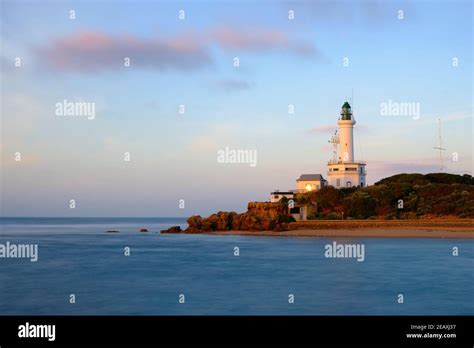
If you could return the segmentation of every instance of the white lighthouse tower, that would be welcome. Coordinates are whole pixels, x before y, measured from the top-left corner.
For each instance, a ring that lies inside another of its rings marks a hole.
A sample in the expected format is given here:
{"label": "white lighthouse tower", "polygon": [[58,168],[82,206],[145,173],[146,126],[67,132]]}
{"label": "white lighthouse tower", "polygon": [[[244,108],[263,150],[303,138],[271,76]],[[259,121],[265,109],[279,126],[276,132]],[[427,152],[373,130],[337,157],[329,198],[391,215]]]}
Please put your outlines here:
{"label": "white lighthouse tower", "polygon": [[[365,162],[357,162],[354,156],[353,133],[353,129],[356,122],[353,116],[350,104],[346,101],[343,105],[341,111],[341,116],[338,121],[339,135],[333,136],[330,142],[335,146],[334,156],[333,159],[328,162],[328,180],[329,184],[337,188],[357,186],[366,186],[366,179]],[[339,151],[337,151],[337,145],[339,145]]]}

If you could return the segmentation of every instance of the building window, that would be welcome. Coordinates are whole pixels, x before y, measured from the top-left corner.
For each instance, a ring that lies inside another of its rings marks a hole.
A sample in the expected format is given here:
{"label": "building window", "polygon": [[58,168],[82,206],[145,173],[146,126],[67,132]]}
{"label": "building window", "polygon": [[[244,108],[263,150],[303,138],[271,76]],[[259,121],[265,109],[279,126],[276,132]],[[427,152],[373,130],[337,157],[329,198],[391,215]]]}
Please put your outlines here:
{"label": "building window", "polygon": [[275,195],[274,197],[275,199],[279,199],[280,198],[279,195]]}
{"label": "building window", "polygon": [[339,187],[340,185],[340,179],[337,179],[336,182],[336,186]]}
{"label": "building window", "polygon": [[361,185],[361,187],[364,187],[364,182],[362,180]]}
{"label": "building window", "polygon": [[347,181],[349,182],[346,182],[346,187],[351,187],[352,186],[351,181]]}

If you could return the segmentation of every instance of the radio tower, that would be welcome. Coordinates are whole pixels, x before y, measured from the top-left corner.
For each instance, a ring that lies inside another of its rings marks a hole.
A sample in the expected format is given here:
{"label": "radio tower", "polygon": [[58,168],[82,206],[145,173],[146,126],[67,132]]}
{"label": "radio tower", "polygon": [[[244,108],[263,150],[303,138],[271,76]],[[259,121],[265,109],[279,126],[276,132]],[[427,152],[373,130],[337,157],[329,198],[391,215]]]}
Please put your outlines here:
{"label": "radio tower", "polygon": [[437,147],[433,147],[434,149],[439,150],[439,156],[440,168],[440,172],[444,171],[443,170],[442,157],[442,151],[444,151],[447,149],[443,148],[442,149],[442,145],[441,126],[441,118],[438,118],[439,126],[438,142],[438,146]]}

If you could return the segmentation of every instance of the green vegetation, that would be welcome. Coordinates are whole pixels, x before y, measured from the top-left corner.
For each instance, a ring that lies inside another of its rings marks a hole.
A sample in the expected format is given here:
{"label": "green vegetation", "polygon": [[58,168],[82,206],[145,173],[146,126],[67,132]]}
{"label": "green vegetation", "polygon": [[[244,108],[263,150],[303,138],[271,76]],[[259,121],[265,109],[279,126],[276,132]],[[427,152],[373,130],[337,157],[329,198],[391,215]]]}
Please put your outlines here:
{"label": "green vegetation", "polygon": [[306,204],[316,204],[317,212],[308,217],[312,219],[338,219],[345,218],[364,219],[373,218],[396,219],[413,219],[437,217],[474,218],[474,178],[469,175],[458,175],[443,173],[423,174],[400,174],[380,180],[372,186],[337,189],[333,187],[325,187],[318,191],[298,195],[296,202]]}

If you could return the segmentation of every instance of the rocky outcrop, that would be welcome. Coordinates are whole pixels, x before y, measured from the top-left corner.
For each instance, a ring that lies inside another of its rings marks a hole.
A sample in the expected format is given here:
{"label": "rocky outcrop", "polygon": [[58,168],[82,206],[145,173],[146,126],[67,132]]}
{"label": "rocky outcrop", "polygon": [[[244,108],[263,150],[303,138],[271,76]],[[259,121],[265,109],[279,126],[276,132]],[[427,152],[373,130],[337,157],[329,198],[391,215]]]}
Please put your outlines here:
{"label": "rocky outcrop", "polygon": [[192,216],[187,220],[189,227],[182,232],[188,233],[196,233],[214,231],[223,231],[232,230],[249,231],[286,230],[288,223],[294,220],[288,213],[285,205],[279,203],[257,202],[249,202],[246,213],[238,214],[235,212],[225,212],[221,211],[204,218],[198,215]]}
{"label": "rocky outcrop", "polygon": [[201,229],[202,225],[202,217],[199,215],[194,215],[189,218],[188,218],[187,222],[189,226],[189,228],[194,229]]}
{"label": "rocky outcrop", "polygon": [[179,226],[174,226],[170,227],[171,228],[165,230],[161,230],[161,233],[178,233],[182,232],[181,227]]}

